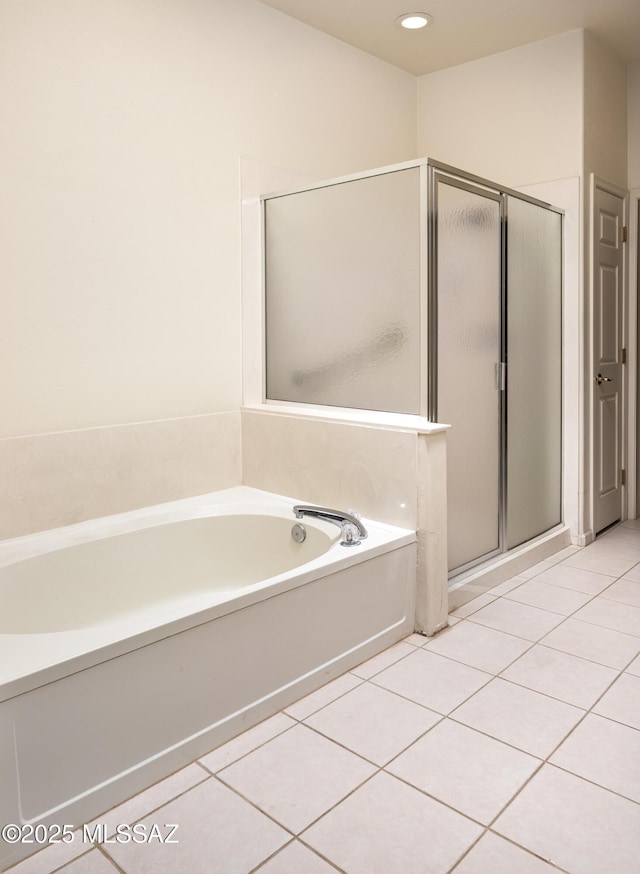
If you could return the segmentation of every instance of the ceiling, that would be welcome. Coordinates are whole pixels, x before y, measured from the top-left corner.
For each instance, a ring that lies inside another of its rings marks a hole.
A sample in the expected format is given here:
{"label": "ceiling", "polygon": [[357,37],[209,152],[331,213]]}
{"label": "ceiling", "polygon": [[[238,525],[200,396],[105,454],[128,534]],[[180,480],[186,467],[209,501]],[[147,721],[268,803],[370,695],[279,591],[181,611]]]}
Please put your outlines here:
{"label": "ceiling", "polygon": [[[417,76],[459,64],[578,28],[589,29],[616,53],[624,64],[640,60],[640,0],[260,0],[265,4]],[[418,31],[406,31],[393,22],[401,14],[416,11],[428,12],[434,20],[428,27]]]}

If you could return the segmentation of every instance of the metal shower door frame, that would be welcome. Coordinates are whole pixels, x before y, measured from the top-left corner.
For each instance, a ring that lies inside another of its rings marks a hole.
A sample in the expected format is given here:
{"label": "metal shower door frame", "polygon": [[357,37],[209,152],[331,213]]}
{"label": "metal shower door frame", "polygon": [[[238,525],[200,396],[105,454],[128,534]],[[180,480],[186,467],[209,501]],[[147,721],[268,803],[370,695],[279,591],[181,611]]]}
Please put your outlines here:
{"label": "metal shower door frame", "polygon": [[[499,363],[501,370],[500,413],[499,422],[500,435],[498,548],[480,556],[450,572],[450,578],[456,577],[507,551],[507,514],[508,494],[507,471],[508,454],[507,437],[508,413],[507,373],[508,361],[508,307],[507,284],[508,258],[508,198],[514,197],[564,216],[563,211],[546,202],[435,160],[426,159],[427,179],[427,219],[428,223],[427,246],[428,251],[427,294],[428,326],[427,415],[434,422],[438,422],[438,268],[437,264],[438,244],[438,219],[437,188],[439,183],[449,184],[500,202],[500,249],[501,255],[500,288],[501,314]],[[561,456],[564,431],[561,414]],[[561,509],[563,505],[562,486],[561,482]],[[561,286],[561,304],[563,291]]]}

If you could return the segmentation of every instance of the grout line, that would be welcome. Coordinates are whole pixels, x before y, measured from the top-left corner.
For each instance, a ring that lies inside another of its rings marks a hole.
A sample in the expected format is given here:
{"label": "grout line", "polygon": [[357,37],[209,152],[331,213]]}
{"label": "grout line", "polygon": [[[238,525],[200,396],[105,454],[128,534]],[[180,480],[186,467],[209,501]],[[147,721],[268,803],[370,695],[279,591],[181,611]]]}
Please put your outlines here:
{"label": "grout line", "polygon": [[[47,871],[47,874],[58,874],[58,872],[64,872],[65,868],[79,859],[87,855],[96,848],[96,845],[90,844],[85,851],[70,859],[69,859],[57,867],[52,868]],[[17,867],[19,865],[33,859],[45,850],[51,845],[43,847],[39,850],[24,858],[17,862],[8,869],[4,869],[7,874],[11,874]]]}
{"label": "grout line", "polygon": [[[209,776],[217,776],[220,772],[242,760],[251,754],[282,735],[294,728],[298,721],[294,720],[294,725],[290,725],[274,735],[266,739],[249,750],[244,752],[214,771],[209,768],[199,759],[195,761],[205,772]],[[205,757],[218,750],[223,748],[228,743],[232,743],[244,734],[244,732],[224,743],[203,755]],[[262,723],[256,723],[256,725],[246,731],[248,732]],[[276,715],[284,714],[284,711],[279,711]],[[274,717],[267,717],[264,721]],[[294,719],[293,717],[288,718]]]}
{"label": "grout line", "polygon": [[633,803],[640,808],[640,801],[634,798],[632,798],[616,790],[598,783],[592,779],[577,773],[564,766],[560,765],[556,763],[548,762],[549,767],[555,768],[575,778],[590,784],[595,787],[618,797],[625,801]]}
{"label": "grout line", "polygon": [[119,874],[126,874],[126,872],[109,854],[107,850],[105,850],[101,844],[95,845],[95,847],[109,862]]}
{"label": "grout line", "polygon": [[243,794],[240,790],[224,781],[217,773],[211,778],[219,783],[225,788],[229,790],[249,805],[291,836],[292,839],[297,837],[297,834],[290,828],[278,820],[271,814],[262,808],[255,802]]}
{"label": "grout line", "polygon": [[297,837],[280,848],[269,857],[261,862],[256,867],[251,869],[247,874],[255,874],[264,868],[267,864],[278,856],[287,848],[293,844],[297,843],[309,850],[309,851],[329,865],[331,869],[342,874],[349,874],[311,846]]}
{"label": "grout line", "polygon": [[519,849],[523,850],[530,855],[548,865],[553,869],[564,874],[575,874],[575,872],[558,865],[528,848],[518,843],[514,840],[500,833],[496,832],[490,827],[487,832],[511,844]]}
{"label": "grout line", "polygon": [[[416,702],[411,702],[429,713],[439,717],[437,721],[418,735],[404,747],[382,765],[368,758],[364,755],[345,745],[330,735],[324,734],[321,730],[306,724],[304,726],[324,738],[329,740],[348,752],[361,758],[379,770],[385,770],[396,759],[427,734],[447,717],[432,710]],[[396,696],[405,700],[411,700],[406,699],[401,696]],[[378,690],[383,688],[374,685]]]}

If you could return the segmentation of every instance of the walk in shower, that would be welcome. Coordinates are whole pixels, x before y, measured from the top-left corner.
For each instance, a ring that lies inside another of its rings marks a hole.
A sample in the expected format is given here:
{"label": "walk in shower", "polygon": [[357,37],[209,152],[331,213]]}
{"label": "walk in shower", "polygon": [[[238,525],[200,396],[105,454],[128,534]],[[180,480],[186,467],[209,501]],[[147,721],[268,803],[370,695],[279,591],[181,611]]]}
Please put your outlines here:
{"label": "walk in shower", "polygon": [[324,405],[414,414],[452,425],[447,437],[448,567],[453,578],[562,524],[561,464],[562,446],[562,213],[551,205],[431,160],[427,159],[263,198],[266,372],[266,402]]}

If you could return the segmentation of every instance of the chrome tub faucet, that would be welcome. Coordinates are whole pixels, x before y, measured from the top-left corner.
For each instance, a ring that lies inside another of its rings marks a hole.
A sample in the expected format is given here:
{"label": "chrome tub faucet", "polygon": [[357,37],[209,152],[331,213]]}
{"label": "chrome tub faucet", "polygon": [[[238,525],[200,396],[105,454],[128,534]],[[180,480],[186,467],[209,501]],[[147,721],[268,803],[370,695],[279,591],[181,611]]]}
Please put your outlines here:
{"label": "chrome tub faucet", "polygon": [[355,546],[360,544],[361,540],[366,539],[368,534],[356,511],[345,512],[312,505],[296,505],[293,509],[296,518],[300,519],[306,516],[331,522],[339,526],[342,532],[341,546]]}

